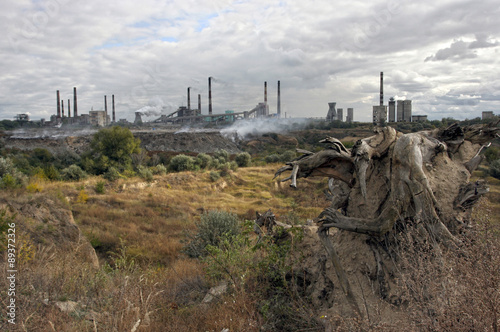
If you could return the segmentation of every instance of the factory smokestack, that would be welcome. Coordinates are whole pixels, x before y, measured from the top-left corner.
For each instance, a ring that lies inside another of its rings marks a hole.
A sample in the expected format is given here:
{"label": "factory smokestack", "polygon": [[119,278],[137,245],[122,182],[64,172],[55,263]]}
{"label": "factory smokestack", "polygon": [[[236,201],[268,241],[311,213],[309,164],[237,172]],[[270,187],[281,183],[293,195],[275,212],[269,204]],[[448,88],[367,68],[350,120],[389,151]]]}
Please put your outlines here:
{"label": "factory smokestack", "polygon": [[57,118],[61,118],[60,100],[60,95],[59,90],[56,91],[57,99]]}
{"label": "factory smokestack", "polygon": [[279,119],[281,116],[281,107],[280,90],[280,82],[278,79],[277,86],[277,115]]}
{"label": "factory smokestack", "polygon": [[64,112],[64,100],[61,100],[61,108],[62,118],[63,118],[65,117]]}
{"label": "factory smokestack", "polygon": [[198,94],[198,109],[201,115],[201,94]]}
{"label": "factory smokestack", "polygon": [[73,103],[74,111],[73,113],[75,118],[78,116],[77,107],[77,95],[76,88],[75,86],[73,91],[74,95],[74,99]]}
{"label": "factory smokestack", "polygon": [[267,81],[265,81],[264,84],[264,102],[267,106]]}
{"label": "factory smokestack", "polygon": [[211,83],[212,77],[210,77],[208,78],[209,92],[209,115],[212,115],[212,98]]}
{"label": "factory smokestack", "polygon": [[384,101],[383,92],[383,72],[380,72],[380,106],[383,106],[383,99]]}
{"label": "factory smokestack", "polygon": [[107,122],[108,117],[107,106],[107,97],[108,96],[104,95],[104,110],[105,112],[104,123],[105,125],[109,124]]}
{"label": "factory smokestack", "polygon": [[112,120],[114,124],[116,122],[115,111],[115,104],[114,93],[112,96]]}
{"label": "factory smokestack", "polygon": [[190,87],[188,87],[187,90],[187,109],[190,110]]}
{"label": "factory smokestack", "polygon": [[68,118],[72,117],[71,116],[71,108],[70,99],[68,99]]}

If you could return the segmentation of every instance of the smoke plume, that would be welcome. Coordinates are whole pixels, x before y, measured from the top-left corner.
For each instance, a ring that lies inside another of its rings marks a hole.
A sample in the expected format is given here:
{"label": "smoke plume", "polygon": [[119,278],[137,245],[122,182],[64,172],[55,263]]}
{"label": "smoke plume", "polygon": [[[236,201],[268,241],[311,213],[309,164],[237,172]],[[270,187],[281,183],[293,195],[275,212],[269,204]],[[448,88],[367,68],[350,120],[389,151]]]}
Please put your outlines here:
{"label": "smoke plume", "polygon": [[159,116],[165,111],[171,108],[173,106],[165,104],[162,99],[158,96],[156,96],[149,100],[148,105],[145,106],[136,111],[135,112],[147,117],[154,116]]}

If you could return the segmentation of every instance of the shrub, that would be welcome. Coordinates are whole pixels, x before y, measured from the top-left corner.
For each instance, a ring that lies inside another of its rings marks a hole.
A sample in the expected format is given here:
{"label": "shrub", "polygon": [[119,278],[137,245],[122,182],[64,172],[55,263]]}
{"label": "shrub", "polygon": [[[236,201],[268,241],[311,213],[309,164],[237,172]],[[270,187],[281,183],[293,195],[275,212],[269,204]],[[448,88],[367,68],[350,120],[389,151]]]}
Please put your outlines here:
{"label": "shrub", "polygon": [[493,161],[490,166],[490,175],[498,179],[500,179],[500,159],[496,159],[498,160]]}
{"label": "shrub", "polygon": [[220,179],[221,176],[220,176],[219,172],[213,171],[211,171],[209,175],[210,180],[213,182],[215,182]]}
{"label": "shrub", "polygon": [[288,150],[281,154],[279,158],[281,160],[279,161],[285,163],[290,161],[296,158],[296,154],[294,151]]}
{"label": "shrub", "polygon": [[167,172],[167,168],[162,164],[157,164],[157,165],[151,168],[151,172],[152,171],[154,175],[165,175]]}
{"label": "shrub", "polygon": [[64,180],[73,181],[78,181],[87,178],[87,173],[81,168],[77,165],[72,165],[66,168],[61,171],[61,175]]}
{"label": "shrub", "polygon": [[115,126],[114,127],[101,129],[94,135],[90,145],[90,154],[95,161],[93,166],[95,174],[100,174],[106,172],[109,167],[115,167],[122,170],[129,168],[132,162],[132,154],[136,153],[140,153],[140,140],[134,137],[131,131],[127,128]]}
{"label": "shrub", "polygon": [[86,203],[89,197],[88,196],[88,195],[84,189],[81,189],[77,198],[77,203]]}
{"label": "shrub", "polygon": [[14,188],[21,187],[25,185],[27,179],[25,175],[20,172],[15,168],[13,163],[10,158],[6,158],[0,157],[0,188]]}
{"label": "shrub", "polygon": [[187,171],[194,170],[195,162],[194,158],[183,154],[179,154],[171,159],[169,166],[169,169],[175,172]]}
{"label": "shrub", "polygon": [[193,236],[188,236],[191,240],[184,248],[184,252],[191,257],[198,257],[206,255],[206,246],[218,246],[224,238],[229,238],[238,234],[240,227],[239,221],[236,215],[228,212],[213,210],[202,215],[199,222],[196,223],[197,229],[197,233]]}
{"label": "shrub", "polygon": [[246,167],[250,166],[251,162],[251,155],[247,152],[242,152],[244,153],[237,154],[235,158],[235,161],[239,167]]}
{"label": "shrub", "polygon": [[196,163],[201,169],[205,169],[209,167],[211,165],[212,161],[212,157],[207,154],[203,153],[201,153],[197,155],[196,159]]}
{"label": "shrub", "polygon": [[143,166],[139,166],[137,170],[138,173],[141,178],[149,182],[153,180],[153,173],[150,168]]}
{"label": "shrub", "polygon": [[226,150],[222,149],[219,149],[214,152],[214,158],[219,159],[220,163],[229,161],[230,156],[228,152]]}
{"label": "shrub", "polygon": [[493,147],[489,147],[484,153],[485,158],[486,156],[486,161],[491,164],[491,163],[500,158],[500,148],[492,146]]}
{"label": "shrub", "polygon": [[272,154],[267,156],[266,157],[265,159],[266,163],[276,163],[280,162],[280,156],[277,154]]}
{"label": "shrub", "polygon": [[105,186],[106,182],[104,181],[98,181],[95,188],[96,193],[100,194],[104,194],[105,192]]}
{"label": "shrub", "polygon": [[111,182],[118,180],[121,176],[117,169],[114,167],[110,167],[107,172],[103,174],[103,178],[109,181],[113,181]]}
{"label": "shrub", "polygon": [[61,176],[59,172],[55,166],[54,165],[50,165],[45,167],[44,168],[44,172],[46,176],[49,180],[55,181],[60,180]]}

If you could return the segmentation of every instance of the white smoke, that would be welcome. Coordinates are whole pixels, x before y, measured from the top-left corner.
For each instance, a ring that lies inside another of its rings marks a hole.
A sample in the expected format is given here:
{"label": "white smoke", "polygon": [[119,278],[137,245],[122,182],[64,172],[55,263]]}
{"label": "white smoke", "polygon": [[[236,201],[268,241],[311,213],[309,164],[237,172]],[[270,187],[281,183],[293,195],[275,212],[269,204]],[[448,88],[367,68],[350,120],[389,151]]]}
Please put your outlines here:
{"label": "white smoke", "polygon": [[148,105],[145,106],[136,111],[135,112],[147,117],[156,116],[160,116],[163,112],[163,111],[171,109],[174,106],[165,104],[162,99],[158,96],[155,96],[149,100]]}
{"label": "white smoke", "polygon": [[98,131],[92,128],[85,128],[81,129],[73,128],[67,128],[63,127],[61,128],[49,128],[37,129],[33,128],[27,129],[17,129],[12,132],[10,138],[17,139],[34,139],[47,138],[54,139],[68,137],[84,136],[88,136],[92,135]]}
{"label": "white smoke", "polygon": [[255,119],[251,119],[239,120],[235,122],[230,126],[221,130],[222,135],[234,140],[235,138],[244,139],[248,138],[250,136],[257,136],[268,133],[278,133],[283,134],[293,130],[301,129],[305,125],[311,121],[307,119],[297,118],[284,119],[272,118],[257,118]]}

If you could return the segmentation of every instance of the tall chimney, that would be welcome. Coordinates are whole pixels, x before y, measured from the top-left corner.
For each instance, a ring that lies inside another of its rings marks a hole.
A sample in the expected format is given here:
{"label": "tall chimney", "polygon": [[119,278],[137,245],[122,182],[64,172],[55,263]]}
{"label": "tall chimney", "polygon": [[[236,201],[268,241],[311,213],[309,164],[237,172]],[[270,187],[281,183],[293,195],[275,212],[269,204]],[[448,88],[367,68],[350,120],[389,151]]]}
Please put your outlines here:
{"label": "tall chimney", "polygon": [[108,115],[106,114],[108,114],[107,111],[107,97],[108,96],[104,95],[104,109],[105,113],[104,124],[107,125],[107,119]]}
{"label": "tall chimney", "polygon": [[188,87],[187,90],[187,109],[190,110],[190,87]]}
{"label": "tall chimney", "polygon": [[383,94],[383,72],[380,72],[380,106],[383,106],[383,99],[384,101]]}
{"label": "tall chimney", "polygon": [[60,97],[59,90],[56,91],[57,99],[57,118],[61,118],[60,101]]}
{"label": "tall chimney", "polygon": [[265,81],[264,84],[264,102],[267,106],[267,81]]}
{"label": "tall chimney", "polygon": [[280,91],[280,82],[278,79],[277,86],[277,115],[279,119],[281,116],[281,108]]}
{"label": "tall chimney", "polygon": [[201,115],[201,94],[198,94],[198,109]]}
{"label": "tall chimney", "polygon": [[68,99],[68,118],[72,117],[71,116],[71,112],[70,99]]}
{"label": "tall chimney", "polygon": [[77,107],[77,95],[76,88],[75,86],[73,91],[74,93],[74,99],[73,103],[74,111],[73,113],[75,118],[78,116]]}
{"label": "tall chimney", "polygon": [[114,93],[112,96],[112,120],[114,124],[116,122],[115,111],[115,104]]}
{"label": "tall chimney", "polygon": [[212,115],[212,98],[211,83],[212,77],[210,77],[208,78],[209,92],[209,115]]}
{"label": "tall chimney", "polygon": [[61,108],[62,118],[66,117],[64,115],[64,100],[61,100]]}

